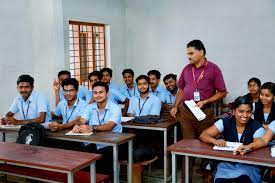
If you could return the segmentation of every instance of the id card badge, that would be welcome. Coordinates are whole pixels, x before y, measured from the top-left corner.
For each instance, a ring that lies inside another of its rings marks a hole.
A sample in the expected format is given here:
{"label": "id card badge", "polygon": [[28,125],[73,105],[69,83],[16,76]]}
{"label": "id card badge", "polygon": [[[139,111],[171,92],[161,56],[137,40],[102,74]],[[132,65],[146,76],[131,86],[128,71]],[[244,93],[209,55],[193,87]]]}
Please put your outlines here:
{"label": "id card badge", "polygon": [[195,91],[194,94],[194,101],[196,101],[196,102],[200,101],[200,93],[197,91]]}

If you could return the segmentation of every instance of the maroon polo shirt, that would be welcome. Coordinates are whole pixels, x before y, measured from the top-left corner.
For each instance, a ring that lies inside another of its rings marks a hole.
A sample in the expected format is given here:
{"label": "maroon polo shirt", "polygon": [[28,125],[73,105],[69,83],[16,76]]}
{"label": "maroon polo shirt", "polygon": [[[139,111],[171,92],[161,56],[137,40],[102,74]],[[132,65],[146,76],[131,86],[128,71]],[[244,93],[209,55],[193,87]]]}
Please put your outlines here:
{"label": "maroon polo shirt", "polygon": [[201,67],[197,68],[193,65],[189,64],[183,69],[180,77],[178,83],[178,87],[183,90],[184,94],[184,96],[183,101],[188,100],[194,99],[195,85],[193,77],[193,73],[192,68],[194,68],[194,72],[195,80],[198,81],[198,79],[203,71],[204,69],[204,73],[203,76],[199,81],[197,85],[197,89],[199,92],[201,101],[202,101],[211,97],[218,91],[226,91],[226,88],[224,80],[221,71],[217,65],[209,61],[206,61]]}

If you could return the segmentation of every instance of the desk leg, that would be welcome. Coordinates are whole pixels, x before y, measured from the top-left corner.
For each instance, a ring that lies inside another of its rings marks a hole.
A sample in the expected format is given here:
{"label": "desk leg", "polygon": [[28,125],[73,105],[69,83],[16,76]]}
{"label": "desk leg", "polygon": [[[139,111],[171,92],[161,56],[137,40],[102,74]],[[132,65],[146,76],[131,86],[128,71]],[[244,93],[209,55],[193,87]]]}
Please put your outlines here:
{"label": "desk leg", "polygon": [[177,173],[176,160],[176,156],[172,151],[172,183],[176,183],[177,181]]}
{"label": "desk leg", "polygon": [[133,179],[133,171],[132,173],[133,169],[133,139],[131,139],[128,143],[128,183],[132,183],[133,182],[132,177]]}
{"label": "desk leg", "polygon": [[114,183],[119,183],[119,169],[118,154],[118,147],[119,146],[115,145],[113,147],[113,167],[114,179]]}
{"label": "desk leg", "polygon": [[2,142],[5,142],[6,140],[6,133],[4,132],[2,132]]}
{"label": "desk leg", "polygon": [[96,183],[96,163],[94,163],[90,165],[90,182],[92,183]]}
{"label": "desk leg", "polygon": [[164,178],[164,183],[168,182],[167,181],[167,130],[164,130],[164,176],[163,174]]}
{"label": "desk leg", "polygon": [[185,156],[185,183],[189,183],[189,156]]}
{"label": "desk leg", "polygon": [[72,172],[68,172],[68,176],[67,174],[68,178],[68,183],[73,183],[74,181],[74,177]]}
{"label": "desk leg", "polygon": [[174,143],[178,142],[177,141],[177,125],[175,125],[174,128]]}

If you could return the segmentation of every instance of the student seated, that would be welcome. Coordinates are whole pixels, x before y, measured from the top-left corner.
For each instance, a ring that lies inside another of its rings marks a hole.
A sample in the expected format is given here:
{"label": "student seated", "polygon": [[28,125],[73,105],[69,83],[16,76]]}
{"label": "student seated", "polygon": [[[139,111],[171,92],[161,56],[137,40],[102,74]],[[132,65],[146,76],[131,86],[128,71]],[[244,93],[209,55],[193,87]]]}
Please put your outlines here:
{"label": "student seated", "polygon": [[131,69],[124,69],[122,73],[123,78],[125,83],[126,84],[121,87],[120,88],[120,92],[129,99],[134,96],[138,96],[139,94],[139,93],[136,83],[134,81],[134,71]]}
{"label": "student seated", "polygon": [[101,81],[102,81],[108,84],[110,90],[111,89],[119,90],[119,87],[120,89],[119,85],[113,82],[112,81],[112,73],[113,73],[112,69],[105,67],[106,68],[102,68],[100,71],[102,75],[102,77]]}
{"label": "student seated", "polygon": [[[122,116],[120,107],[116,104],[109,100],[108,99],[108,93],[109,89],[107,84],[103,82],[96,82],[92,87],[93,92],[93,96],[95,103],[88,105],[85,111],[81,116],[80,123],[81,125],[74,126],[73,131],[76,133],[104,132],[115,132],[122,133],[121,116]],[[112,176],[112,161],[113,163],[112,147],[109,146],[107,147],[103,145],[97,145],[86,143],[84,145],[84,151],[102,154],[103,156],[97,163],[97,169],[101,172],[106,173]]]}
{"label": "student seated", "polygon": [[56,131],[71,128],[77,123],[80,118],[81,115],[85,109],[87,105],[85,101],[81,99],[77,96],[79,85],[78,81],[74,78],[70,78],[63,80],[62,85],[62,86],[64,93],[65,99],[61,100],[57,106],[55,111],[53,115],[53,119],[62,119],[62,123],[61,124],[55,121],[54,121],[49,124],[49,129],[52,131]]}
{"label": "student seated", "polygon": [[272,100],[274,100],[275,90],[275,84],[271,82],[267,82],[262,85],[260,95],[260,100],[258,104],[256,107],[254,115],[254,119],[259,122],[262,123],[265,128],[267,128],[268,124],[274,120],[275,120],[275,102]]}
{"label": "student seated", "polygon": [[[101,72],[99,71],[94,71],[90,73],[89,72],[88,79],[89,81],[91,86],[93,86],[93,84],[101,80],[102,76]],[[89,104],[90,104],[94,103],[93,94],[92,90],[91,92],[90,90],[86,98],[86,102]]]}
{"label": "student seated", "polygon": [[[14,100],[9,110],[6,114],[1,120],[2,125],[3,124],[22,125],[32,122],[40,123],[44,123],[46,121],[50,121],[51,119],[49,104],[45,98],[42,95],[35,91],[33,91],[34,87],[34,78],[29,75],[20,75],[17,81],[17,89],[19,93],[19,94]],[[15,114],[18,114],[18,117],[14,117]]]}
{"label": "student seated", "polygon": [[163,81],[165,85],[167,90],[167,94],[165,98],[165,104],[163,106],[164,109],[167,110],[171,110],[174,105],[178,91],[177,80],[177,75],[173,74],[167,74],[163,79]]}
{"label": "student seated", "polygon": [[252,111],[254,114],[256,105],[258,103],[260,95],[261,86],[261,82],[258,78],[252,77],[254,78],[249,79],[248,84],[247,82],[248,86],[249,93],[246,94],[246,95],[252,102],[253,107],[253,111]]}
{"label": "student seated", "polygon": [[137,87],[140,94],[139,96],[135,96],[131,97],[129,104],[129,107],[127,112],[127,116],[131,117],[133,116],[137,116],[156,115],[160,115],[161,107],[161,103],[160,99],[153,94],[151,93],[149,93],[149,84],[150,80],[148,76],[144,75],[140,75],[140,76],[136,78]]}
{"label": "student seated", "polygon": [[160,86],[159,82],[160,84],[161,73],[157,70],[150,70],[147,74],[147,75],[150,79],[150,93],[152,93],[160,99],[163,104],[165,102],[165,98],[167,94],[167,92],[165,88],[161,86]]}
{"label": "student seated", "polygon": [[[62,86],[62,82],[64,79],[71,78],[71,73],[69,71],[63,70],[58,73],[58,81],[54,79],[53,87],[55,92],[55,102],[57,106],[58,104],[61,100],[65,99],[64,94],[64,92],[61,86]],[[79,86],[78,95],[77,93],[79,99],[86,100],[86,96],[88,95],[88,89],[84,86]]]}
{"label": "student seated", "polygon": [[[265,134],[265,131],[261,124],[257,122],[251,118],[252,114],[252,103],[248,98],[244,96],[236,99],[233,104],[233,116],[226,118],[218,120],[214,125],[202,132],[200,136],[200,140],[207,143],[219,146],[226,146],[226,141],[235,142],[240,142],[245,145],[249,145]],[[222,162],[218,164],[217,169],[214,180],[215,183],[238,182],[244,182],[248,183],[250,182],[257,183],[261,183],[261,178],[260,169],[258,166],[239,163]],[[220,135],[222,137],[219,139],[215,138]]]}

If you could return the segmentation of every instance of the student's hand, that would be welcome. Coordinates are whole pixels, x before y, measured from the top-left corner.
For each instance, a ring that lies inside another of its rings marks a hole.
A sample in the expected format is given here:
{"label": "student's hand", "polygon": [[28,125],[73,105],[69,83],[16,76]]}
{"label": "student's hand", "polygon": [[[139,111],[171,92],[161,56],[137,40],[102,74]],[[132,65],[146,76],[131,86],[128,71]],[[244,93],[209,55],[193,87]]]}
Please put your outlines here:
{"label": "student's hand", "polygon": [[87,125],[81,125],[79,128],[79,133],[89,133],[93,131],[91,126]]}
{"label": "student's hand", "polygon": [[79,130],[80,130],[80,126],[79,125],[75,125],[72,130],[73,133],[80,133]]}
{"label": "student's hand", "polygon": [[2,117],[0,121],[1,125],[6,125],[7,122],[7,118],[6,117]]}
{"label": "student's hand", "polygon": [[12,117],[7,117],[6,120],[6,124],[11,125],[11,124],[14,125],[19,125],[19,120],[16,119]]}
{"label": "student's hand", "polygon": [[175,118],[176,118],[176,115],[178,111],[178,108],[177,107],[173,107],[170,111],[170,115]]}
{"label": "student's hand", "polygon": [[59,80],[54,79],[53,87],[55,91],[59,91],[60,89],[60,85],[58,81]]}
{"label": "student's hand", "polygon": [[226,141],[222,139],[218,139],[220,140],[216,140],[214,143],[214,145],[222,147],[225,147],[226,145]]}
{"label": "student's hand", "polygon": [[237,152],[241,155],[243,155],[247,153],[252,151],[251,147],[248,145],[241,145],[241,146],[237,148],[236,152]]}
{"label": "student's hand", "polygon": [[207,100],[203,100],[205,101],[199,101],[196,105],[197,107],[202,108],[207,102]]}
{"label": "student's hand", "polygon": [[163,111],[167,112],[165,111],[169,111],[173,108],[172,104],[168,103],[170,104],[165,104],[162,106],[163,110]]}
{"label": "student's hand", "polygon": [[56,122],[52,122],[49,124],[49,128],[51,131],[55,131],[62,130],[63,125]]}

